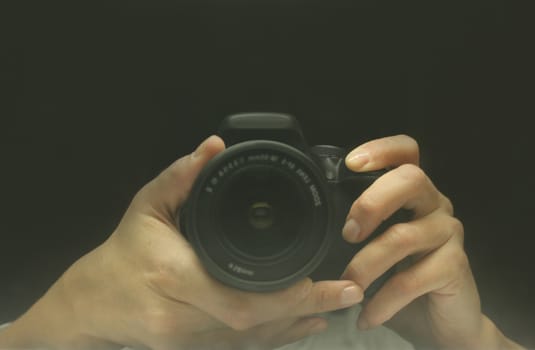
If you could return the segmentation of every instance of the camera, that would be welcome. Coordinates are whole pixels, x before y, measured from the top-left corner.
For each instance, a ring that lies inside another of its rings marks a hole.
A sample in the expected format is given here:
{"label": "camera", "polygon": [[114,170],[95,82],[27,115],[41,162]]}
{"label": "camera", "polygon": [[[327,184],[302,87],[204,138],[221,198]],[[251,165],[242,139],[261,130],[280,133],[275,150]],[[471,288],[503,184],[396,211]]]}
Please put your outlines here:
{"label": "camera", "polygon": [[[350,208],[355,199],[385,171],[354,173],[346,168],[344,160],[347,152],[343,149],[332,145],[308,146],[297,120],[292,115],[272,113],[245,113],[227,116],[221,124],[218,132],[228,147],[208,162],[197,177],[186,202],[181,209],[178,224],[208,272],[214,277],[227,285],[247,291],[266,292],[285,288],[307,276],[315,280],[338,279],[354,255],[369,241],[393,224],[407,219],[407,213],[399,211],[386,220],[366,241],[358,244],[350,244],[344,241],[341,232]],[[366,290],[366,295],[372,294],[392,272],[388,271]]]}

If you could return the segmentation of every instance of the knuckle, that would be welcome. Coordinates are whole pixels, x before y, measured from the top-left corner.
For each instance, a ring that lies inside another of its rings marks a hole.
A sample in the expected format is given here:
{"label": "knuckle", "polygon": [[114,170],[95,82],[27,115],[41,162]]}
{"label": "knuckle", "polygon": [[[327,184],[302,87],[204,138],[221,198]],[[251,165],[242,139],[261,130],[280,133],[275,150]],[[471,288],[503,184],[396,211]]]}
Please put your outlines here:
{"label": "knuckle", "polygon": [[453,217],[450,217],[450,221],[449,225],[450,227],[450,231],[452,234],[452,236],[457,236],[461,241],[461,243],[464,239],[464,226],[462,222],[457,218]]}
{"label": "knuckle", "polygon": [[398,223],[391,226],[389,230],[378,237],[379,243],[385,246],[391,250],[393,248],[398,251],[401,251],[405,253],[409,252],[414,245],[414,228],[410,225],[406,223]]}
{"label": "knuckle", "polygon": [[187,156],[181,158],[177,160],[161,173],[157,178],[161,178],[167,182],[168,181],[180,183],[184,178],[187,174],[184,170],[185,163],[188,158]]}
{"label": "knuckle", "polygon": [[469,265],[468,258],[464,251],[460,249],[455,249],[450,252],[447,257],[448,261],[447,268],[444,272],[444,277],[447,282],[445,286],[449,291],[459,291],[464,284],[464,277],[467,273],[470,274],[470,270]]}
{"label": "knuckle", "polygon": [[150,198],[151,189],[155,186],[155,180],[151,180],[151,181],[147,183],[138,190],[134,195],[131,201],[130,206],[134,208],[138,208],[143,207],[144,203],[146,203]]}
{"label": "knuckle", "polygon": [[166,271],[154,269],[144,274],[145,280],[147,281],[148,285],[155,287],[158,289],[163,289],[171,283],[171,279],[169,275]]}
{"label": "knuckle", "polygon": [[165,290],[170,289],[174,291],[179,291],[185,293],[189,290],[196,284],[195,278],[195,274],[198,270],[198,266],[196,265],[194,260],[187,251],[182,251],[183,256],[179,258],[174,254],[170,252],[161,252],[161,255],[152,254],[147,258],[144,276],[149,285]]}
{"label": "knuckle", "polygon": [[454,211],[454,209],[452,201],[447,197],[443,195],[441,195],[441,206],[448,214],[453,215]]}
{"label": "knuckle", "polygon": [[348,279],[353,281],[360,285],[362,285],[364,275],[365,272],[363,268],[363,264],[357,264],[357,263],[353,261],[348,264],[348,265],[345,270],[343,276],[344,279]]}
{"label": "knuckle", "polygon": [[351,280],[363,288],[368,287],[371,282],[368,270],[371,270],[367,268],[363,262],[357,263],[355,261],[351,261],[347,267],[342,276],[343,279]]}
{"label": "knuckle", "polygon": [[361,215],[367,216],[371,215],[376,212],[382,207],[378,199],[366,192],[364,192],[357,200],[353,209],[359,212],[363,214]]}
{"label": "knuckle", "polygon": [[398,169],[398,174],[403,180],[409,181],[418,186],[427,182],[428,180],[426,173],[418,166],[413,164],[402,164]]}
{"label": "knuckle", "polygon": [[150,183],[146,184],[142,187],[142,188],[137,191],[131,201],[134,205],[140,202],[143,202],[146,196],[147,188],[149,185],[150,187]]}
{"label": "knuckle", "polygon": [[198,284],[193,273],[190,271],[194,271],[194,267],[188,268],[187,263],[178,262],[172,259],[163,257],[159,257],[150,262],[150,266],[143,274],[146,284],[156,290],[175,295],[179,295],[185,298],[189,298],[194,291],[194,286]]}
{"label": "knuckle", "polygon": [[174,283],[172,282],[177,280],[177,274],[175,264],[171,263],[167,258],[162,256],[158,257],[153,257],[150,262],[149,266],[145,274],[146,278],[152,285],[159,286],[167,286]]}
{"label": "knuckle", "polygon": [[301,284],[298,289],[296,288],[292,288],[288,290],[290,294],[285,294],[285,296],[288,296],[288,300],[291,305],[295,305],[299,303],[309,295],[312,290],[313,286],[313,282],[310,278],[306,278]]}
{"label": "knuckle", "polygon": [[156,260],[157,261],[152,261],[150,269],[146,272],[145,276],[150,283],[154,285],[161,286],[166,285],[171,282],[172,276],[171,269],[168,264],[162,261]]}
{"label": "knuckle", "polygon": [[469,263],[467,255],[463,249],[459,248],[460,249],[455,249],[450,252],[449,256],[450,266],[452,266],[454,272],[452,272],[456,275],[463,272],[469,268]]}
{"label": "knuckle", "polygon": [[329,291],[325,288],[320,288],[316,296],[315,301],[315,306],[317,310],[324,310],[328,309],[329,303]]}
{"label": "knuckle", "polygon": [[414,294],[419,287],[419,283],[417,277],[413,272],[407,270],[396,277],[393,283],[396,290],[400,295],[404,295],[406,296]]}

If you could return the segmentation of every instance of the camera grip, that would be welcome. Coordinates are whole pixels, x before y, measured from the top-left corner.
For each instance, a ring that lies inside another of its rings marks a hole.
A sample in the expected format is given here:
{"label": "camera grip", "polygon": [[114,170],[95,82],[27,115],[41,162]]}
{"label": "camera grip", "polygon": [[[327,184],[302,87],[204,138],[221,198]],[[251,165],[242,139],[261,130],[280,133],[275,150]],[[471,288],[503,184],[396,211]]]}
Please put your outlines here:
{"label": "camera grip", "polygon": [[[386,220],[365,240],[359,243],[349,243],[344,240],[342,234],[342,230],[349,211],[353,203],[367,187],[368,187],[381,175],[385,173],[383,172],[362,173],[347,177],[336,183],[330,183],[331,189],[333,196],[333,223],[330,234],[331,241],[327,256],[318,267],[310,276],[314,280],[326,280],[339,279],[341,275],[356,254],[361,249],[369,242],[382,233],[393,224],[410,220],[412,213],[405,209],[401,209],[396,212]],[[396,266],[394,266],[387,271],[373,282],[365,291],[365,297],[369,298],[375,294],[385,282],[395,271]]]}

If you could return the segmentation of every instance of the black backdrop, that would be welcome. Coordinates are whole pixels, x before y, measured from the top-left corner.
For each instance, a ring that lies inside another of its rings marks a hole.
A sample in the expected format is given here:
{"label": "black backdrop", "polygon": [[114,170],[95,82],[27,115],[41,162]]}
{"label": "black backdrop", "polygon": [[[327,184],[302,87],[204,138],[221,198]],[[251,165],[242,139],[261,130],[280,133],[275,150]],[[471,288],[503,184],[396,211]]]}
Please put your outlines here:
{"label": "black backdrop", "polygon": [[327,143],[349,147],[378,136],[406,133],[418,139],[423,153],[423,165],[438,187],[455,202],[457,216],[465,223],[467,249],[481,291],[483,308],[508,335],[528,346],[535,347],[535,338],[530,332],[535,324],[533,295],[532,238],[530,191],[528,187],[532,144],[521,121],[529,119],[526,69],[530,66],[523,20],[515,17],[505,1],[472,0],[459,2],[393,1],[214,1],[190,0],[93,4],[7,1],[0,4],[0,190],[0,322],[14,319],[45,291],[69,264],[104,240],[114,228],[136,190],[176,158],[192,150],[202,139],[214,132],[220,119],[231,113],[249,111],[288,112],[298,117],[310,144]]}

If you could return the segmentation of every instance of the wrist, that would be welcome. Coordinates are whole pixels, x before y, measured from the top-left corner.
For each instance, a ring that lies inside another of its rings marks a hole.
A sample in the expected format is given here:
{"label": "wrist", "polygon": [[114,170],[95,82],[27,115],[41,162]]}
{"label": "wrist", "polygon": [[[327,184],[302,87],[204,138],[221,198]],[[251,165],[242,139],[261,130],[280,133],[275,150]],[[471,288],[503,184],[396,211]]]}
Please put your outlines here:
{"label": "wrist", "polygon": [[120,346],[104,341],[85,328],[85,317],[90,314],[81,314],[77,308],[77,300],[85,297],[79,291],[88,285],[80,285],[79,281],[88,280],[88,273],[85,261],[86,256],[75,263],[51,286],[48,291],[21,316],[0,333],[0,349],[67,349],[71,350],[78,349],[110,349],[121,348]]}
{"label": "wrist", "polygon": [[482,314],[480,337],[477,339],[475,343],[470,344],[467,348],[472,349],[483,349],[487,350],[496,349],[524,349],[524,348],[504,335],[494,323],[493,321],[486,316]]}
{"label": "wrist", "polygon": [[57,281],[48,291],[21,316],[0,333],[0,348],[13,348],[17,349],[34,348],[55,348],[66,342],[65,335],[72,333],[70,329],[73,326],[68,324],[68,320],[73,320],[67,308],[59,293],[61,282]]}

